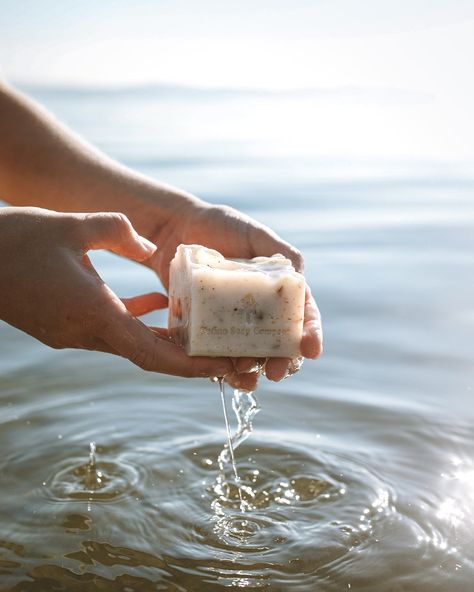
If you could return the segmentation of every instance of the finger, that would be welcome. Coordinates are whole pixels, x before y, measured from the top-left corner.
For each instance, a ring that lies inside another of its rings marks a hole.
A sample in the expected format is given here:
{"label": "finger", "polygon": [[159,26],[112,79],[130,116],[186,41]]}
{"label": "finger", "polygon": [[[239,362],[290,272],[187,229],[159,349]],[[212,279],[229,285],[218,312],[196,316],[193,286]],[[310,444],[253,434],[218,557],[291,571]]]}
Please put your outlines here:
{"label": "finger", "polygon": [[85,250],[96,249],[108,249],[118,254],[138,261],[142,261],[149,258],[156,250],[156,246],[145,238],[140,236],[135,230],[126,216],[120,213],[107,212],[103,213],[84,214],[81,226],[80,235],[82,246]]}
{"label": "finger", "polygon": [[305,314],[302,339],[300,347],[302,356],[314,359],[321,355],[323,346],[323,334],[320,313],[315,301],[311,294],[309,286],[306,287],[305,306]]}
{"label": "finger", "polygon": [[232,372],[225,377],[226,382],[231,386],[236,389],[248,391],[252,391],[256,390],[258,379],[260,375],[258,372],[247,373],[243,374],[239,374],[236,372]]}
{"label": "finger", "polygon": [[150,329],[127,311],[124,305],[117,298],[114,306],[110,306],[110,296],[109,299],[109,316],[102,320],[99,329],[101,338],[121,355],[145,370],[159,372],[186,377],[200,377],[223,376],[233,371],[233,366],[229,358],[191,357],[187,356],[184,350],[157,332]]}
{"label": "finger", "polygon": [[156,310],[162,309],[168,307],[168,298],[163,294],[154,292],[129,298],[122,298],[121,300],[129,312],[134,316],[141,316]]}
{"label": "finger", "polygon": [[267,227],[259,224],[258,226],[254,226],[250,235],[250,241],[252,249],[256,256],[270,256],[279,253],[291,260],[296,271],[303,273],[304,267],[304,261],[300,252],[290,244],[279,237],[274,231]]}
{"label": "finger", "polygon": [[280,381],[288,375],[288,371],[291,363],[291,359],[287,358],[270,358],[266,363],[265,370],[265,374],[268,379],[274,381]]}
{"label": "finger", "polygon": [[[260,375],[263,368],[265,366],[266,358],[254,358],[246,357],[248,358],[241,357],[243,358],[230,358],[231,362],[233,365],[233,372],[231,373],[234,377],[235,380],[237,376],[242,376],[246,374],[255,374]],[[148,327],[162,337],[171,340],[168,329],[164,327]],[[252,385],[255,381],[251,379],[248,384]],[[226,380],[230,383],[227,377],[231,375],[227,375]],[[239,388],[236,385],[235,388]]]}
{"label": "finger", "polygon": [[[256,388],[258,379],[265,364],[266,358],[231,358],[231,362],[234,366],[234,370],[226,375],[226,380],[233,388],[237,388],[243,390],[252,391]],[[171,339],[167,328],[161,327],[148,327],[160,336],[168,339]]]}
{"label": "finger", "polygon": [[[259,371],[262,365],[262,359],[247,357],[242,357],[238,358],[232,358],[234,365],[235,372],[238,374],[241,374]],[[263,363],[265,361],[263,358]]]}

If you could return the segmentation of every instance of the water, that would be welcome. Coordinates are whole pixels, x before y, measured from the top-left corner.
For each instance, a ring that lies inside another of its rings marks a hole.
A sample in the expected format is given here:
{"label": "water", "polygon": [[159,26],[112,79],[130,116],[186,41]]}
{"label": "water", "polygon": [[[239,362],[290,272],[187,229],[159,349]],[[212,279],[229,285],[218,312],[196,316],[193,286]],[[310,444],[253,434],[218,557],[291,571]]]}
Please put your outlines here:
{"label": "water", "polygon": [[256,495],[253,488],[254,476],[259,474],[258,470],[253,471],[249,482],[243,485],[237,469],[234,451],[252,433],[254,416],[261,409],[253,392],[233,389],[232,405],[237,421],[237,427],[234,436],[231,435],[230,423],[228,417],[225,395],[225,382],[219,378],[219,388],[227,436],[227,443],[220,452],[217,460],[220,472],[214,490],[218,497],[213,503],[214,509],[223,507],[230,503],[232,508],[232,487],[226,479],[226,467],[230,464],[232,468],[239,500],[239,508],[242,513],[249,509],[255,509],[254,502]]}
{"label": "water", "polygon": [[221,400],[227,436],[227,444],[219,454],[218,459],[219,468],[221,472],[219,485],[225,483],[225,466],[230,460],[235,479],[235,484],[237,488],[240,504],[240,510],[244,512],[245,508],[240,485],[240,480],[236,465],[234,453],[234,445],[232,439],[226,405],[225,396],[225,385],[223,379],[219,377],[218,381]]}
{"label": "water", "polygon": [[[115,156],[145,172],[200,193],[205,199],[232,204],[267,223],[304,251],[306,272],[325,319],[325,354],[318,362],[306,361],[301,371],[277,385],[261,378],[257,393],[262,406],[252,434],[235,452],[243,499],[249,506],[242,515],[238,493],[228,472],[229,491],[223,497],[218,493],[219,457],[223,443],[223,417],[215,387],[208,380],[189,380],[144,373],[123,360],[88,352],[50,350],[6,325],[0,325],[0,491],[0,591],[112,591],[256,589],[279,591],[471,591],[474,578],[474,368],[473,364],[474,322],[474,177],[466,175],[467,165],[343,160],[335,162],[297,153],[298,137],[280,138],[277,120],[289,113],[268,99],[196,98],[37,92],[44,101],[74,127]],[[100,252],[92,258],[105,280],[122,296],[155,289],[157,282],[149,270]],[[253,124],[258,117],[275,122],[272,138],[284,156],[268,158],[264,138]],[[97,443],[95,471],[101,473],[101,486],[86,485],[90,441]],[[148,322],[164,323],[165,313],[153,313]]]}

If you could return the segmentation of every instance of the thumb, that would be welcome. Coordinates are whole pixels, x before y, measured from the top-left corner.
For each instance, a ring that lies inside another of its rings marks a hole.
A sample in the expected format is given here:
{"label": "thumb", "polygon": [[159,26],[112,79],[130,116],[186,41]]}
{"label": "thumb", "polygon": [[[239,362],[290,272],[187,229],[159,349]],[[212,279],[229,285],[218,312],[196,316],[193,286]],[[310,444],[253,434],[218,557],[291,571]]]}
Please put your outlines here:
{"label": "thumb", "polygon": [[134,260],[141,261],[149,258],[156,250],[156,245],[146,239],[138,234],[133,227],[129,219],[123,213],[105,212],[99,213],[85,214],[81,228],[81,245],[85,250],[104,249],[110,250],[120,255]]}

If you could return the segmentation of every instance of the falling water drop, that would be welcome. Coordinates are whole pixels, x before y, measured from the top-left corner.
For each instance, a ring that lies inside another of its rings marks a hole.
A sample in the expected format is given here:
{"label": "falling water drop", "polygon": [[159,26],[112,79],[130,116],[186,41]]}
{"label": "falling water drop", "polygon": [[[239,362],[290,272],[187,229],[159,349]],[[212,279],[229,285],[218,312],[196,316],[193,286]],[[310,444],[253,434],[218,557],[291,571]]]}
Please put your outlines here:
{"label": "falling water drop", "polygon": [[96,446],[95,442],[90,442],[89,461],[89,465],[90,469],[95,471],[96,465]]}
{"label": "falling water drop", "polygon": [[90,442],[89,459],[84,476],[84,487],[85,489],[93,491],[101,488],[103,484],[103,475],[101,471],[97,469],[96,460],[96,446],[95,442]]}

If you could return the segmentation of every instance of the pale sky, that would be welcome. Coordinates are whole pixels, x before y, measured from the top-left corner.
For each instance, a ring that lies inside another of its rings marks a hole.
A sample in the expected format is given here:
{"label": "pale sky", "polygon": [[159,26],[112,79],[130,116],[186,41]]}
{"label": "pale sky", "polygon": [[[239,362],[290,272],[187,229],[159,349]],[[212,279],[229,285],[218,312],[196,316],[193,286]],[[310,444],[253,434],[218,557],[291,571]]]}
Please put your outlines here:
{"label": "pale sky", "polygon": [[203,85],[292,87],[319,86],[393,86],[430,92],[455,83],[470,84],[474,47],[474,2],[470,0],[294,0],[226,0],[222,2],[206,0],[84,0],[77,2],[62,0],[0,0],[0,62],[3,74],[14,80],[102,84],[125,84],[161,81]]}
{"label": "pale sky", "polygon": [[[335,89],[350,96],[354,88],[368,95],[381,92],[417,106],[410,115],[415,135],[424,139],[427,148],[435,141],[440,151],[472,162],[474,157],[474,119],[471,114],[474,101],[474,0],[223,0],[84,0],[77,2],[62,0],[0,0],[0,72],[11,81],[110,86],[161,82],[214,87],[315,88]],[[384,114],[380,110],[367,133],[377,133]],[[398,132],[397,113],[392,121],[394,138]],[[340,109],[333,117],[344,117],[344,110]]]}

